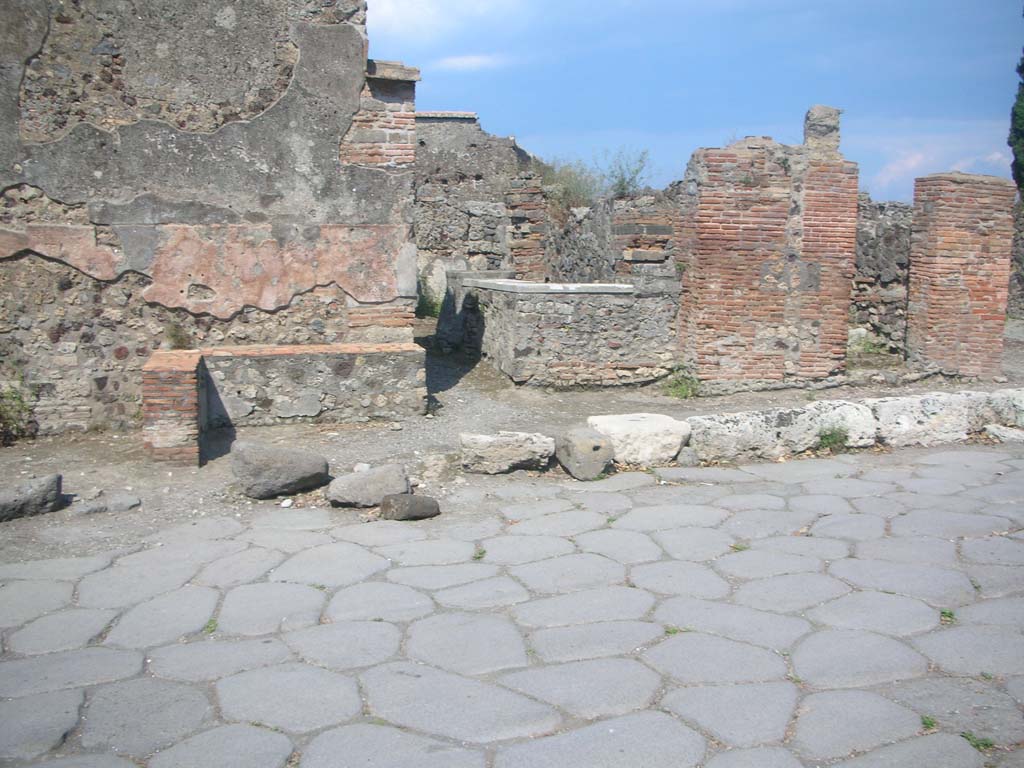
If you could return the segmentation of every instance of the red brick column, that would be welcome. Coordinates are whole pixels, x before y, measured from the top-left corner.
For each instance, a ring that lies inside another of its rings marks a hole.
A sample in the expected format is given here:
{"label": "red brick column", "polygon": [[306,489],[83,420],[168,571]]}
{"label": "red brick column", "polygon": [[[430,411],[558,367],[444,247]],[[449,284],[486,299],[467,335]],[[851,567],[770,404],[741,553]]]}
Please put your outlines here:
{"label": "red brick column", "polygon": [[157,351],[143,367],[142,393],[143,403],[143,447],[153,460],[196,465],[200,462],[201,404],[200,364],[203,357],[199,351]]}
{"label": "red brick column", "polygon": [[910,268],[907,351],[909,360],[953,374],[972,376],[994,376],[1001,372],[1013,232],[1013,206],[1017,190],[1011,181],[1002,178],[954,173],[930,175],[916,180]]}
{"label": "red brick column", "polygon": [[509,246],[512,264],[517,279],[542,282],[548,275],[546,259],[547,204],[539,178],[527,176],[513,181],[505,197],[511,224],[509,232]]}

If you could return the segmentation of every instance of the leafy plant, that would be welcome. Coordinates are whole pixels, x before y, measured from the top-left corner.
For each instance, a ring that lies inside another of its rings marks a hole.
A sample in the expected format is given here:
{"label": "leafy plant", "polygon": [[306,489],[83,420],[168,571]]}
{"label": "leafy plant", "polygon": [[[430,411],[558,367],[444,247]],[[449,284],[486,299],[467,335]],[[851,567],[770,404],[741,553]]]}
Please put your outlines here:
{"label": "leafy plant", "polygon": [[6,387],[0,390],[0,445],[7,446],[12,444],[16,440],[30,434],[31,409],[20,390],[14,387]]}
{"label": "leafy plant", "polygon": [[665,387],[666,395],[680,399],[689,399],[699,396],[700,384],[698,379],[684,370],[676,372],[667,382]]}
{"label": "leafy plant", "polygon": [[566,212],[573,207],[591,207],[603,194],[605,187],[601,172],[597,169],[581,161],[556,160],[542,166],[542,184],[545,189],[549,203]]}
{"label": "leafy plant", "polygon": [[932,717],[927,715],[922,715],[921,720],[922,728],[927,731],[935,730],[937,728],[937,724],[936,720]]}
{"label": "leafy plant", "polygon": [[843,450],[846,446],[849,436],[848,431],[845,427],[835,426],[834,427],[824,428],[818,433],[818,448],[822,450],[836,451]]}
{"label": "leafy plant", "polygon": [[1016,98],[1011,111],[1011,125],[1008,140],[1008,144],[1013,154],[1012,171],[1013,178],[1017,185],[1018,189],[1024,191],[1024,55],[1015,69],[1020,79],[1018,84]]}
{"label": "leafy plant", "polygon": [[946,609],[942,609],[940,612],[940,619],[942,624],[950,625],[956,623],[957,620],[955,614],[952,610]]}
{"label": "leafy plant", "polygon": [[627,198],[638,194],[645,185],[649,169],[649,150],[633,151],[624,149],[620,149],[608,158],[606,167],[603,175],[608,194],[617,199]]}
{"label": "leafy plant", "polygon": [[995,743],[990,739],[985,737],[980,737],[969,731],[965,731],[960,734],[969,744],[977,750],[983,752],[993,749],[995,747]]}

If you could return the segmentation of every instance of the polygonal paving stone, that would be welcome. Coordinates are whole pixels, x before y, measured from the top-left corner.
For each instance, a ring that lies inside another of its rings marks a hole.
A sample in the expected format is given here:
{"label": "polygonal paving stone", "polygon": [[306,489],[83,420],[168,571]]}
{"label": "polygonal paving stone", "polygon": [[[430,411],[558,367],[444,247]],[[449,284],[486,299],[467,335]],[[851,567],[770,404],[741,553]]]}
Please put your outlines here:
{"label": "polygonal paving stone", "polygon": [[481,563],[466,563],[446,566],[420,566],[390,569],[387,574],[388,580],[402,585],[430,590],[438,590],[494,577],[498,574],[498,568],[493,565]]}
{"label": "polygonal paving stone", "polygon": [[813,522],[817,516],[809,512],[765,510],[754,510],[736,513],[721,525],[720,529],[738,538],[750,540],[780,535],[791,535]]}
{"label": "polygonal paving stone", "polygon": [[1024,677],[1017,677],[1006,680],[1006,687],[1009,694],[1019,703],[1024,703]]}
{"label": "polygonal paving stone", "polygon": [[109,565],[112,558],[108,555],[71,558],[59,558],[29,561],[22,563],[14,563],[0,564],[0,580],[33,580],[56,581],[74,581],[90,573],[103,569]]}
{"label": "polygonal paving stone", "polygon": [[908,513],[893,520],[891,527],[893,535],[902,536],[928,536],[949,539],[986,536],[993,533],[1005,532],[1013,528],[1013,524],[1007,518],[978,514],[967,514],[955,512],[948,512],[925,509]]}
{"label": "polygonal paving stone", "polygon": [[296,584],[261,583],[236,587],[227,593],[218,616],[218,630],[229,634],[254,635],[267,634],[283,630],[303,628],[318,623],[325,599],[324,593],[312,587]]}
{"label": "polygonal paving stone", "polygon": [[623,530],[599,530],[576,536],[576,542],[582,551],[602,555],[623,564],[633,564],[653,561],[662,558],[662,549],[647,536],[638,532]]}
{"label": "polygonal paving stone", "polygon": [[401,640],[401,632],[392,624],[371,621],[367,622],[343,622],[321,625],[283,635],[282,640],[305,660],[319,666],[340,670],[368,666],[385,661],[397,653]]}
{"label": "polygonal paving stone", "polygon": [[485,755],[431,739],[405,733],[397,729],[378,725],[356,724],[331,730],[319,735],[303,750],[301,768],[337,768],[340,755],[349,763],[364,768],[456,768],[484,768]]}
{"label": "polygonal paving stone", "polygon": [[654,532],[653,537],[672,558],[699,562],[713,559],[730,551],[736,539],[716,529],[690,527]]}
{"label": "polygonal paving stone", "polygon": [[887,519],[891,519],[903,514],[907,511],[908,505],[889,496],[881,497],[867,497],[850,500],[856,512],[873,515]]}
{"label": "polygonal paving stone", "polygon": [[645,532],[691,527],[715,527],[728,517],[729,512],[709,506],[688,504],[674,504],[639,508],[631,511],[614,521],[612,528]]}
{"label": "polygonal paving stone", "polygon": [[136,604],[181,587],[195,575],[201,564],[187,561],[180,561],[147,566],[115,566],[86,576],[80,583],[78,589],[78,603],[79,607],[102,608],[123,608]]}
{"label": "polygonal paving stone", "polygon": [[601,493],[586,492],[574,494],[573,501],[582,509],[599,514],[606,515],[618,514],[631,509],[634,505],[630,498],[620,493]]}
{"label": "polygonal paving stone", "polygon": [[568,486],[571,490],[579,492],[616,492],[627,491],[652,485],[656,482],[652,475],[642,472],[622,472],[600,480],[583,483],[573,483]]}
{"label": "polygonal paving stone", "polygon": [[691,485],[681,486],[661,485],[635,491],[630,494],[634,502],[634,506],[646,507],[661,506],[681,506],[704,505],[709,504],[721,497],[730,495],[732,491],[729,486],[705,485],[697,486]]}
{"label": "polygonal paving stone", "polygon": [[192,565],[196,571],[204,565],[237,552],[243,551],[247,547],[243,542],[235,540],[199,540],[186,543],[157,546],[121,557],[117,560],[114,567],[130,569],[144,568],[157,570],[164,566],[186,563]]}
{"label": "polygonal paving stone", "polygon": [[502,576],[446,589],[435,593],[436,600],[443,606],[474,610],[507,606],[524,602],[530,599],[530,594],[519,584],[510,578]]}
{"label": "polygonal paving stone", "polygon": [[389,561],[382,557],[372,554],[361,547],[347,542],[341,542],[314,548],[294,555],[271,573],[270,580],[276,582],[292,582],[333,587],[347,586],[363,580],[376,573],[389,567]]}
{"label": "polygonal paving stone", "polygon": [[810,607],[838,597],[851,591],[847,585],[837,579],[817,573],[778,576],[746,583],[737,589],[734,600],[738,603],[762,610],[786,613],[805,610]]}
{"label": "polygonal paving stone", "polygon": [[503,507],[499,510],[503,517],[510,521],[522,521],[569,510],[574,507],[573,503],[564,499],[553,498],[519,503]]}
{"label": "polygonal paving stone", "polygon": [[1008,483],[1000,482],[969,490],[964,492],[964,496],[995,504],[1013,504],[1024,500],[1024,487],[1019,483]]}
{"label": "polygonal paving stone", "polygon": [[221,680],[215,685],[224,719],[263,724],[291,732],[302,733],[340,723],[360,713],[362,705],[355,681],[348,677],[304,664],[291,663],[244,672]]}
{"label": "polygonal paving stone", "polygon": [[647,663],[683,684],[709,684],[739,682],[758,682],[783,678],[786,673],[786,665],[779,656],[765,649],[723,638],[694,632],[687,632],[672,637],[643,653],[643,658]]}
{"label": "polygonal paving stone", "polygon": [[197,586],[186,586],[180,589],[155,598],[132,608],[121,617],[107,636],[105,643],[114,646],[132,648],[146,648],[175,641],[184,635],[199,631],[205,626],[216,608],[220,595],[216,590]]}
{"label": "polygonal paving stone", "polygon": [[602,527],[606,524],[606,518],[602,515],[582,510],[575,510],[560,513],[552,514],[510,525],[508,529],[509,534],[524,536],[544,536],[569,537]]}
{"label": "polygonal paving stone", "polygon": [[706,768],[803,768],[802,764],[786,749],[779,747],[761,747],[756,749],[731,750],[717,755],[706,764]]}
{"label": "polygonal paving stone", "polygon": [[720,598],[729,594],[731,587],[726,581],[705,566],[696,563],[681,561],[667,561],[634,567],[631,572],[631,581],[638,587],[662,594],[679,595],[702,598]]}
{"label": "polygonal paving stone", "polygon": [[69,609],[37,619],[11,635],[7,642],[8,649],[21,655],[32,655],[74,649],[83,647],[100,634],[116,615],[115,610],[89,609]]}
{"label": "polygonal paving stone", "polygon": [[747,607],[717,602],[681,597],[667,600],[656,610],[655,619],[670,627],[695,630],[726,637],[730,639],[780,650],[788,648],[798,639],[811,630],[811,624],[801,618],[760,611]]}
{"label": "polygonal paving stone", "polygon": [[366,523],[357,524],[335,528],[330,531],[331,535],[338,539],[366,546],[385,546],[426,539],[427,534],[418,528],[413,527],[407,522],[380,520]]}
{"label": "polygonal paving stone", "polygon": [[624,714],[649,705],[661,683],[660,677],[637,661],[625,659],[596,659],[543,667],[511,673],[500,678],[501,684],[556,706],[575,716],[587,719]]}
{"label": "polygonal paving stone", "polygon": [[103,749],[143,757],[155,751],[169,746],[195,731],[212,716],[212,709],[205,695],[193,686],[146,678],[106,685],[93,693],[83,719],[81,742],[85,749]]}
{"label": "polygonal paving stone", "polygon": [[19,759],[28,760],[42,755],[62,743],[67,735],[77,724],[85,694],[80,690],[47,693],[0,703],[0,759]]}
{"label": "polygonal paving stone", "polygon": [[484,562],[508,565],[522,564],[573,553],[575,548],[571,541],[563,538],[548,536],[528,536],[510,535],[496,537],[485,540],[481,545],[485,552]]}
{"label": "polygonal paving stone", "polygon": [[622,565],[607,558],[592,554],[578,554],[560,557],[523,565],[510,567],[509,573],[533,591],[548,594],[557,594],[615,584],[624,581],[626,571]]}
{"label": "polygonal paving stone", "polygon": [[833,479],[850,475],[854,473],[857,469],[835,459],[809,459],[780,463],[769,463],[744,465],[739,468],[743,471],[755,475],[763,479],[777,482],[792,483],[802,483],[817,479]]}
{"label": "polygonal paving stone", "polygon": [[397,565],[406,566],[437,565],[446,565],[470,561],[476,551],[472,542],[448,539],[439,539],[395,544],[380,548],[376,551]]}
{"label": "polygonal paving stone", "polygon": [[788,500],[788,507],[794,511],[826,516],[854,512],[849,501],[839,496],[829,495],[800,495],[792,497]]}
{"label": "polygonal paving stone", "polygon": [[73,586],[66,582],[32,581],[14,581],[0,586],[0,628],[16,627],[69,604],[73,594]]}
{"label": "polygonal paving stone", "polygon": [[957,561],[956,546],[954,542],[937,538],[918,536],[911,537],[888,537],[859,543],[856,548],[857,558],[865,560],[880,560],[912,564],[928,564],[944,566],[955,566]]}
{"label": "polygonal paving stone", "polygon": [[851,478],[830,478],[813,480],[804,483],[804,488],[807,494],[836,495],[849,499],[861,497],[878,496],[895,491],[896,487],[892,484],[868,481]]}
{"label": "polygonal paving stone", "polygon": [[[564,488],[541,479],[511,479],[507,477],[495,478],[493,479],[506,481],[499,487],[493,489],[490,493],[501,499],[510,500],[537,499],[555,496],[562,492]],[[488,492],[475,488],[463,488],[460,495],[470,501],[478,501],[480,495],[489,495]]]}
{"label": "polygonal paving stone", "polygon": [[90,647],[78,650],[49,654],[26,659],[0,662],[0,697],[21,697],[33,694],[94,685],[134,676],[142,671],[143,657],[139,652]]}
{"label": "polygonal paving stone", "polygon": [[277,528],[287,530],[322,530],[330,527],[332,523],[330,512],[325,509],[308,508],[304,509],[279,509],[264,513],[255,518],[252,523],[253,528]]}
{"label": "polygonal paving stone", "polygon": [[284,561],[284,555],[280,552],[259,547],[253,547],[247,550],[227,556],[206,566],[193,580],[196,584],[225,589],[255,581]]}
{"label": "polygonal paving stone", "polygon": [[952,608],[973,601],[976,597],[974,588],[970,581],[962,572],[935,566],[894,563],[885,561],[848,559],[835,562],[828,568],[831,574],[861,588],[886,591],[918,598],[938,608]]}
{"label": "polygonal paving stone", "polygon": [[740,579],[757,579],[786,574],[815,572],[821,570],[823,563],[817,558],[765,550],[748,550],[725,555],[714,562],[713,567],[723,575]]}
{"label": "polygonal paving stone", "polygon": [[539,630],[530,635],[529,642],[538,656],[546,662],[562,662],[630,654],[664,637],[664,631],[661,625],[649,622],[631,621],[611,621],[575,626],[551,628]]}
{"label": "polygonal paving stone", "polygon": [[783,497],[762,493],[733,494],[720,498],[715,502],[716,506],[735,511],[758,510],[782,510],[786,508],[786,501]]}
{"label": "polygonal paving stone", "polygon": [[858,629],[893,635],[904,636],[927,631],[938,626],[940,619],[938,611],[915,599],[902,596],[867,591],[849,594],[811,610],[807,615],[815,622],[839,629]]}
{"label": "polygonal paving stone", "polygon": [[983,756],[969,745],[965,739],[951,734],[938,733],[913,739],[897,744],[879,748],[865,755],[837,764],[843,768],[905,768],[911,766],[918,766],[930,768],[982,768],[985,762]]}
{"label": "polygonal paving stone", "polygon": [[467,742],[480,743],[535,736],[550,732],[559,726],[561,719],[553,708],[497,686],[409,662],[397,662],[376,667],[361,676],[371,713],[398,725]]}
{"label": "polygonal paving stone", "polygon": [[846,756],[855,752],[866,751],[884,744],[908,738],[916,734],[921,728],[921,716],[876,694],[865,691],[834,691],[809,695],[802,701],[791,748],[813,761]]}
{"label": "polygonal paving stone", "polygon": [[291,741],[282,734],[249,725],[235,724],[216,728],[197,735],[155,755],[148,763],[150,768],[191,768],[202,765],[216,766],[220,768],[283,768],[291,755],[293,748]]}
{"label": "polygonal paving stone", "polygon": [[332,543],[331,537],[324,533],[266,528],[255,528],[242,533],[236,538],[240,541],[247,542],[262,548],[271,549],[287,553],[296,553],[314,547]]}
{"label": "polygonal paving stone", "polygon": [[435,606],[431,598],[407,586],[378,582],[366,582],[337,591],[324,612],[325,618],[330,621],[361,620],[406,622],[433,613]]}
{"label": "polygonal paving stone", "polygon": [[965,624],[984,624],[1013,626],[1024,630],[1024,598],[1003,598],[986,600],[963,608],[957,611],[956,616],[958,622]]}
{"label": "polygonal paving stone", "polygon": [[886,531],[886,521],[881,517],[865,514],[836,514],[820,518],[811,528],[811,535],[839,539],[858,541],[866,541],[883,537]]}
{"label": "polygonal paving stone", "polygon": [[494,768],[690,768],[701,760],[705,752],[705,741],[699,734],[660,712],[642,712],[598,723],[559,735],[498,749]]}
{"label": "polygonal paving stone", "polygon": [[291,652],[279,639],[228,641],[209,640],[184,644],[177,644],[154,650],[148,654],[149,669],[152,674],[161,677],[195,682],[214,680],[244,671],[287,661],[291,658]]}
{"label": "polygonal paving stone", "polygon": [[1024,740],[1024,718],[1013,697],[984,682],[963,678],[928,678],[898,683],[883,688],[879,691],[889,698],[924,715],[933,717],[940,728],[958,733],[969,732],[983,738],[990,738],[998,745],[1013,745]]}
{"label": "polygonal paving stone", "polygon": [[476,675],[524,666],[528,663],[524,641],[513,623],[504,617],[461,613],[440,614],[417,621],[409,628],[406,651],[409,656],[445,669],[463,674]]}
{"label": "polygonal paving stone", "polygon": [[[921,510],[925,511],[960,514],[981,511],[988,505],[977,499],[966,498],[962,495],[945,497],[917,493],[901,492],[889,494],[883,497],[885,502],[899,504],[911,510]],[[940,536],[939,533],[931,532],[924,535]]]}
{"label": "polygonal paving stone", "polygon": [[1024,565],[1024,542],[1019,542],[1012,539],[1001,537],[988,538],[965,541],[961,546],[961,551],[964,558],[969,561],[989,565]]}
{"label": "polygonal paving stone", "polygon": [[913,493],[920,493],[938,495],[953,495],[965,490],[965,486],[951,478],[927,477],[923,478],[914,478],[896,481],[898,485],[906,491]]}
{"label": "polygonal paving stone", "polygon": [[887,637],[858,630],[827,630],[814,633],[800,643],[793,654],[792,659],[796,674],[809,685],[820,688],[846,688],[866,686],[921,676],[927,671],[927,659],[902,643]]}
{"label": "polygonal paving stone", "polygon": [[601,589],[587,590],[567,595],[533,601],[519,605],[512,609],[513,616],[520,625],[535,627],[548,627],[574,625],[605,621],[638,619],[644,616],[654,604],[655,598],[648,592],[638,589],[626,587],[610,587]]}
{"label": "polygonal paving stone", "polygon": [[1016,628],[992,626],[961,626],[934,632],[916,639],[915,643],[920,650],[947,672],[972,675],[984,673],[999,675],[1024,675],[1024,636]]}
{"label": "polygonal paving stone", "polygon": [[979,596],[986,599],[997,598],[1019,593],[1024,582],[1024,567],[995,565],[987,566],[973,565],[965,569],[973,585],[975,585]]}
{"label": "polygonal paving stone", "polygon": [[662,699],[662,706],[709,732],[718,740],[731,746],[748,747],[770,742],[782,741],[796,705],[798,694],[797,687],[788,681],[720,686],[704,686],[674,689]]}
{"label": "polygonal paving stone", "polygon": [[82,755],[57,759],[35,764],[33,768],[137,768],[137,763],[110,755]]}
{"label": "polygonal paving stone", "polygon": [[749,545],[754,549],[762,549],[812,557],[825,560],[833,560],[845,558],[850,555],[850,543],[843,541],[819,537],[801,536],[776,536],[752,541]]}
{"label": "polygonal paving stone", "polygon": [[735,483],[756,482],[762,478],[741,469],[718,467],[670,467],[668,468],[657,468],[653,471],[659,478],[668,482],[715,483]]}

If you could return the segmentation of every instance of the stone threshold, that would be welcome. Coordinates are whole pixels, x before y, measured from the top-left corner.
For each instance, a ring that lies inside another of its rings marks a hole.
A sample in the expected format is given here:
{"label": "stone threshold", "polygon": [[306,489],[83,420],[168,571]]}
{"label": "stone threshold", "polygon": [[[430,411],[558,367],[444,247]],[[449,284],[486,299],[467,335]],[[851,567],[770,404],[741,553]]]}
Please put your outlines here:
{"label": "stone threshold", "polygon": [[545,283],[506,279],[489,279],[469,278],[462,281],[465,287],[509,293],[522,294],[555,295],[578,294],[590,294],[607,295],[611,294],[626,295],[634,294],[636,290],[634,286],[630,284],[598,283]]}

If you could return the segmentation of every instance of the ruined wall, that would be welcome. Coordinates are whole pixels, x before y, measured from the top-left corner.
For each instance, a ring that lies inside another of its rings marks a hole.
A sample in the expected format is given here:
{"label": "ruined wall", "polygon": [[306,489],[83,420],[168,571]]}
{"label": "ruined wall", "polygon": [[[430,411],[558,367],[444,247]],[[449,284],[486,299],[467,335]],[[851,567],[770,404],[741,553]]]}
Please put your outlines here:
{"label": "ruined wall", "polygon": [[913,212],[912,205],[895,202],[874,202],[865,192],[858,197],[856,264],[850,310],[850,325],[868,330],[872,342],[886,346],[891,352],[904,353],[906,340],[906,312],[910,257],[910,241]]}
{"label": "ruined wall", "polygon": [[1019,198],[1020,196],[1018,192],[1018,200],[1014,208],[1014,235],[1012,249],[1012,268],[1009,288],[1008,307],[1008,315],[1013,318],[1024,319],[1024,203]]}
{"label": "ruined wall", "polygon": [[908,359],[920,365],[937,368],[945,373],[972,376],[992,376],[1001,374],[1004,331],[1014,223],[1012,210],[1017,190],[1011,181],[995,177],[946,172],[916,179],[908,310]]}
{"label": "ruined wall", "polygon": [[722,149],[698,149],[679,188],[687,200],[680,201],[679,256],[683,279],[680,333],[686,361],[700,381],[722,389],[763,388],[825,378],[844,370],[847,332],[847,310],[855,260],[858,168],[839,154],[839,111],[817,106],[808,113],[803,146],[783,146],[767,138],[749,138]]}
{"label": "ruined wall", "polygon": [[16,0],[6,3],[0,41],[0,379],[23,384],[36,395],[35,414],[43,431],[137,423],[142,360],[172,335],[181,344],[408,340],[416,291],[412,193],[414,69],[367,61],[364,1],[257,0],[253,3],[153,0],[135,8],[115,0]]}

